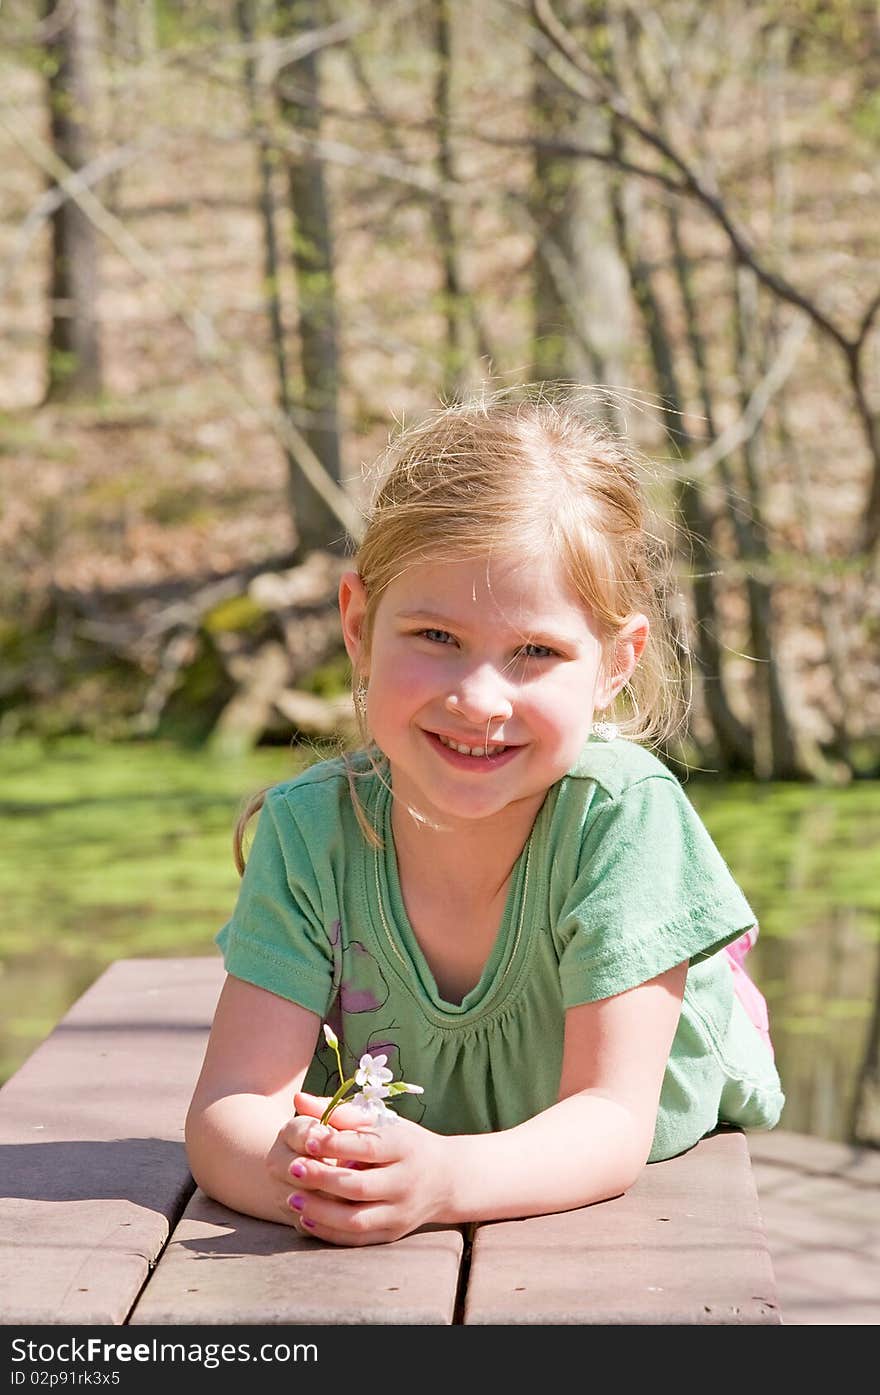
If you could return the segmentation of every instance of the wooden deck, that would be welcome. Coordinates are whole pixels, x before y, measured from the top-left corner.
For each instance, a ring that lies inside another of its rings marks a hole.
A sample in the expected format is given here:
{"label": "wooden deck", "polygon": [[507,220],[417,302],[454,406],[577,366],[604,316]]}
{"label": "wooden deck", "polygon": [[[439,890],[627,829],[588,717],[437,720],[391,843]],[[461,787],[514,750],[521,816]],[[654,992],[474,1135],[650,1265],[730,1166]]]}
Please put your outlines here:
{"label": "wooden deck", "polygon": [[871,1325],[880,1323],[880,1151],[847,1146],[777,1129],[769,1134],[751,1134],[749,1144],[763,1221],[774,1269],[784,1325]]}
{"label": "wooden deck", "polygon": [[[461,1228],[429,1227],[390,1246],[343,1252],[219,1207],[193,1188],[182,1149],[182,1123],[222,975],[219,960],[119,960],[89,990],[0,1093],[0,1144],[5,1180],[0,1206],[0,1322],[147,1324],[338,1322],[448,1325],[774,1323],[785,1323],[875,1323],[880,1315],[880,1155],[781,1133],[745,1136],[726,1129],[676,1160],[651,1166],[627,1196],[576,1212],[475,1227],[472,1239]],[[333,1318],[327,1317],[326,1294],[334,1294]]]}

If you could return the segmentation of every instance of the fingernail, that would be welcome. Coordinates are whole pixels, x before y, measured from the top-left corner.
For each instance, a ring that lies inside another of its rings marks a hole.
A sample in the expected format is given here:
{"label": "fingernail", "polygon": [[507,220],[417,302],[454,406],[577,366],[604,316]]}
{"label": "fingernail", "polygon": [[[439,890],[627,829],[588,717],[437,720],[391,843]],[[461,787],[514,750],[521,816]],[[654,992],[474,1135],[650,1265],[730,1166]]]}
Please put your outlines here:
{"label": "fingernail", "polygon": [[288,1199],[288,1205],[292,1208],[298,1211],[302,1210],[305,1204],[304,1198],[298,1194],[293,1194]]}
{"label": "fingernail", "polygon": [[306,1175],[306,1170],[304,1166],[301,1162],[297,1161],[292,1164],[290,1168],[290,1174],[300,1179]]}
{"label": "fingernail", "polygon": [[312,1154],[317,1154],[319,1150],[319,1145],[316,1139],[310,1137],[307,1139],[306,1144],[307,1151]]}
{"label": "fingernail", "polygon": [[314,1221],[303,1217],[302,1222],[303,1225],[309,1228],[314,1228],[316,1224]]}
{"label": "fingernail", "polygon": [[343,1167],[349,1169],[358,1170],[362,1169],[362,1164],[357,1161],[351,1160],[342,1164]]}

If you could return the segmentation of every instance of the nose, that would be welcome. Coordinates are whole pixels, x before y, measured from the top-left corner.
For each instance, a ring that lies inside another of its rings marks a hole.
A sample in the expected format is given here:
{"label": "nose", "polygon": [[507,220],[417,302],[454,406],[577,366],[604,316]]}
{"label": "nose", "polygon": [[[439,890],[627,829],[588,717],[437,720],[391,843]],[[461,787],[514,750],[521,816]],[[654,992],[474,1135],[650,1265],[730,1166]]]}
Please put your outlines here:
{"label": "nose", "polygon": [[447,710],[474,726],[484,725],[491,720],[505,721],[512,715],[513,709],[508,684],[503,675],[489,665],[483,665],[460,676],[455,688],[447,695],[446,702]]}

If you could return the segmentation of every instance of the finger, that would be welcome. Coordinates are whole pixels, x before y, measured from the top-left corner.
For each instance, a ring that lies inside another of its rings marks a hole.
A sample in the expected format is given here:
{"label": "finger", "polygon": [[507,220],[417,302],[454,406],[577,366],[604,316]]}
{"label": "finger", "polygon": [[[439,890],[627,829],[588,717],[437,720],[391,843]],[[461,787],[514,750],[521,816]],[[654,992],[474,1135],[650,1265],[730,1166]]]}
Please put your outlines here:
{"label": "finger", "polygon": [[317,1125],[311,1127],[303,1143],[302,1152],[305,1158],[349,1164],[358,1164],[363,1167],[387,1164],[400,1157],[400,1146],[395,1146],[395,1140],[389,1137],[391,1129],[378,1130],[366,1128],[354,1129],[335,1129]]}
{"label": "finger", "polygon": [[[266,1158],[266,1167],[271,1179],[289,1187],[295,1185],[302,1175],[302,1165],[308,1155],[305,1152],[306,1134],[313,1121],[307,1120],[293,1120],[284,1125]],[[335,1159],[328,1158],[323,1160],[315,1159],[315,1172],[334,1170],[338,1165]]]}
{"label": "finger", "polygon": [[286,1122],[281,1131],[281,1138],[288,1149],[297,1154],[305,1153],[307,1140],[314,1135],[316,1141],[330,1135],[332,1131],[329,1127],[320,1125],[317,1120],[307,1116],[295,1116]]}
{"label": "finger", "polygon": [[306,1216],[303,1221],[304,1228],[302,1233],[330,1244],[348,1247],[360,1247],[388,1242],[399,1238],[406,1233],[406,1227],[395,1221],[393,1211],[381,1205],[355,1208],[325,1214]]}
{"label": "finger", "polygon": [[308,1159],[303,1155],[298,1155],[291,1160],[284,1171],[278,1174],[280,1180],[289,1187],[302,1187],[309,1190],[320,1190],[325,1184],[326,1180],[338,1171],[338,1164],[333,1160]]}
{"label": "finger", "polygon": [[386,1237],[379,1235],[353,1235],[344,1229],[334,1229],[313,1223],[313,1228],[303,1229],[300,1233],[311,1238],[341,1247],[349,1248],[366,1246],[381,1243]]}
{"label": "finger", "polygon": [[388,1223],[393,1214],[387,1204],[351,1204],[321,1194],[293,1194],[289,1201],[290,1208],[298,1215],[298,1225],[302,1234],[340,1245],[358,1245],[373,1244],[391,1238]]}
{"label": "finger", "polygon": [[[359,1204],[393,1200],[399,1190],[399,1168],[375,1167],[363,1169],[332,1166],[310,1159],[302,1159],[291,1166],[289,1184],[291,1196],[314,1200],[320,1192],[321,1197]],[[295,1210],[303,1210],[302,1206],[294,1206]]]}
{"label": "finger", "polygon": [[[326,1127],[352,1129],[370,1125],[372,1117],[359,1106],[351,1103],[343,1103],[336,1107]],[[328,1098],[311,1095],[305,1092],[297,1092],[294,1097],[294,1105],[297,1115],[320,1120],[327,1106],[330,1102]]]}
{"label": "finger", "polygon": [[303,1223],[301,1208],[306,1198],[296,1195],[297,1205],[292,1204],[294,1199],[293,1194],[286,1193],[278,1198],[279,1220],[290,1227],[298,1234],[308,1236],[311,1232],[311,1228],[304,1228]]}
{"label": "finger", "polygon": [[304,1091],[297,1091],[294,1096],[294,1105],[297,1115],[309,1116],[320,1119],[330,1102],[330,1097],[317,1096]]}
{"label": "finger", "polygon": [[316,1234],[316,1224],[299,1214],[294,1213],[293,1228],[298,1236],[307,1239],[318,1239],[323,1238]]}
{"label": "finger", "polygon": [[[306,1115],[292,1117],[282,1127],[279,1137],[284,1146],[292,1153],[298,1155],[324,1156],[331,1157],[331,1151],[326,1147],[335,1136],[336,1130],[331,1124],[323,1125],[315,1118]],[[353,1123],[363,1122],[364,1116],[358,1109],[354,1114]],[[338,1153],[333,1152],[334,1159]],[[350,1131],[346,1136],[351,1137]]]}

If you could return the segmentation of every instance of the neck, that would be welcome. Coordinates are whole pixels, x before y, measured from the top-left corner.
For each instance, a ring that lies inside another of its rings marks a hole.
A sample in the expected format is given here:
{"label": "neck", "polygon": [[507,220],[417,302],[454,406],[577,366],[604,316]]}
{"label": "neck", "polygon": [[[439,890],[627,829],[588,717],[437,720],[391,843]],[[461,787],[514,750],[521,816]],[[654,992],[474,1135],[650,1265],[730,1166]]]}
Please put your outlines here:
{"label": "neck", "polygon": [[483,821],[436,821],[439,826],[416,817],[405,805],[396,800],[392,803],[391,824],[399,867],[429,885],[468,892],[491,898],[505,888],[513,868],[527,841],[544,798],[522,802],[512,806],[495,819]]}

